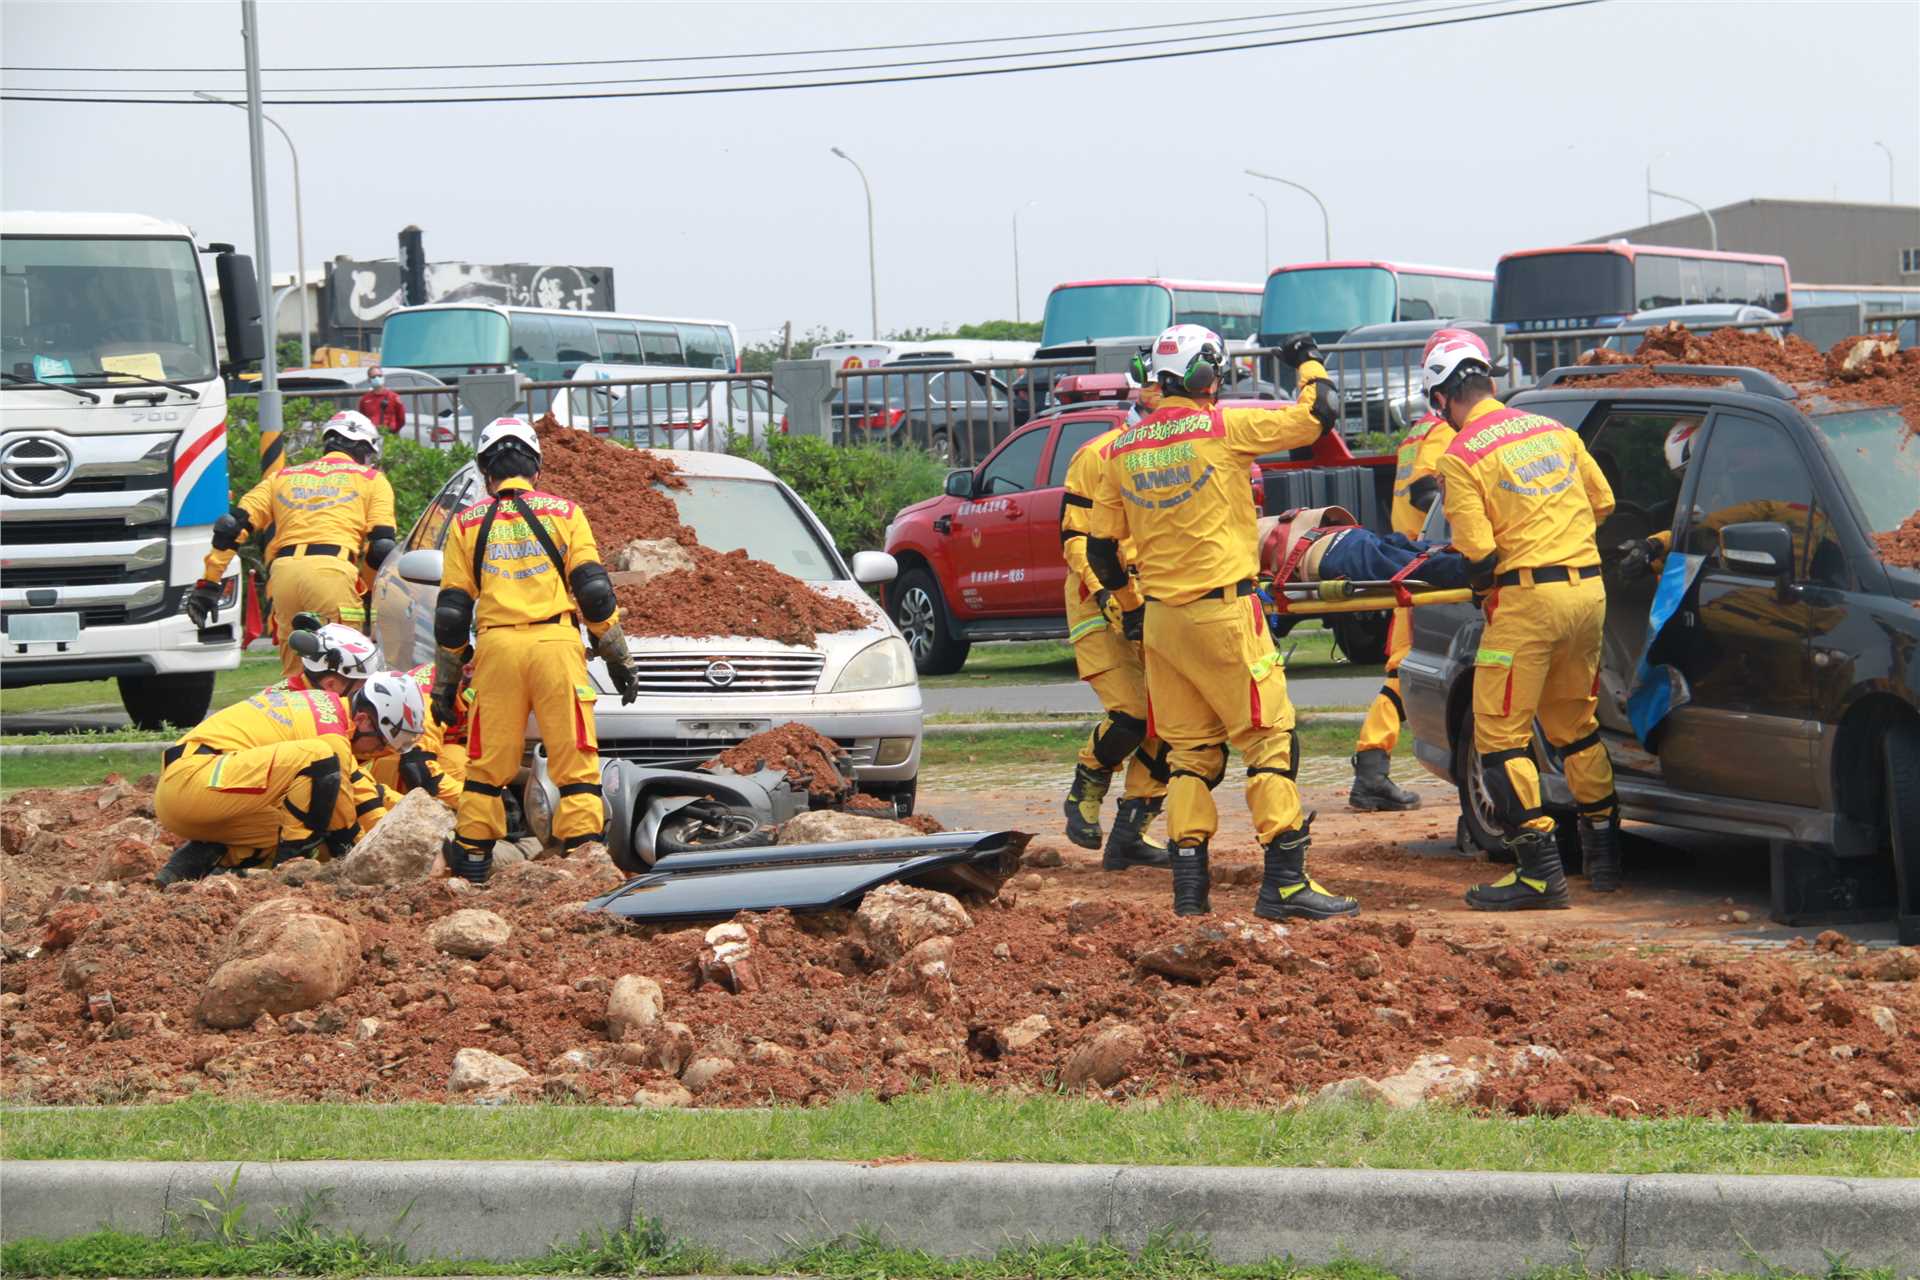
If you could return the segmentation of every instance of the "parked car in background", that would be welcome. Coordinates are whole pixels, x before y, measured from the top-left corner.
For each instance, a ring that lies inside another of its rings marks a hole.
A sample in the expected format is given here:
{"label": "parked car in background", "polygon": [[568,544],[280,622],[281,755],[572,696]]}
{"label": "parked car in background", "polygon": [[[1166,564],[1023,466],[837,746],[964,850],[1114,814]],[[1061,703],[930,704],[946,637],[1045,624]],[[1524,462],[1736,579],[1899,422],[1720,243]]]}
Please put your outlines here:
{"label": "parked car in background", "polygon": [[[868,598],[864,586],[887,581],[896,572],[892,557],[870,550],[843,561],[824,525],[789,487],[751,461],[716,452],[669,451],[686,486],[671,493],[682,522],[692,527],[703,545],[720,552],[742,549],[824,592],[860,605],[870,621],[858,630],[820,635],[811,647],[753,638],[629,638],[641,692],[635,703],[623,706],[598,658],[588,665],[600,695],[594,707],[601,755],[657,766],[695,765],[781,722],[800,721],[839,743],[849,753],[852,777],[863,791],[892,801],[901,814],[913,811],[920,757],[923,706],[911,656],[896,627]],[[475,468],[469,463],[448,481],[408,534],[403,552],[384,563],[374,583],[374,628],[387,660],[400,669],[430,659],[443,545],[452,516],[485,496]]]}
{"label": "parked car in background", "polygon": [[1017,413],[1004,383],[984,371],[911,372],[911,363],[884,366],[880,372],[847,379],[844,392],[830,404],[834,442],[879,443],[917,446],[954,465],[970,465],[984,458],[1023,418]]}
{"label": "parked car in background", "polygon": [[[385,385],[400,394],[407,411],[407,422],[397,433],[423,443],[445,444],[471,436],[470,416],[461,416],[456,389],[432,374],[410,369],[380,367]],[[321,395],[336,404],[338,409],[356,409],[359,397],[369,389],[371,368],[364,366],[332,366],[284,370],[277,375],[277,386],[285,397]]]}
{"label": "parked car in background", "polygon": [[[733,436],[761,444],[769,434],[785,432],[789,426],[787,403],[764,384],[721,380],[622,384],[609,380],[634,377],[631,371],[591,364],[582,366],[575,377],[580,381],[607,380],[606,386],[576,386],[556,395],[546,408],[560,424],[620,437],[651,448],[723,451]],[[658,368],[645,371],[649,375],[700,377],[706,370]]]}
{"label": "parked car in background", "polygon": [[[1426,342],[1439,329],[1463,325],[1487,326],[1484,320],[1441,319],[1362,325],[1350,330],[1326,351],[1329,373],[1341,391],[1341,430],[1349,436],[1369,432],[1403,433],[1428,410],[1421,370],[1421,358]],[[1511,361],[1508,373],[1499,380],[1497,394],[1506,395],[1524,384],[1524,371]],[[1345,350],[1352,345],[1391,343],[1397,346],[1375,350]]]}
{"label": "parked car in background", "polygon": [[1620,324],[1618,334],[1605,340],[1601,345],[1610,350],[1628,352],[1636,350],[1645,331],[1671,323],[1679,323],[1696,333],[1729,326],[1768,322],[1765,327],[1752,330],[1779,339],[1785,335],[1787,321],[1775,312],[1762,307],[1745,304],[1703,303],[1652,308],[1635,313]]}
{"label": "parked car in background", "polygon": [[967,339],[945,339],[918,341],[881,340],[849,341],[820,344],[813,349],[813,358],[830,361],[836,369],[853,370],[883,366],[911,357],[949,362],[972,363],[997,362],[1016,363],[1031,360],[1039,344],[1032,342]]}

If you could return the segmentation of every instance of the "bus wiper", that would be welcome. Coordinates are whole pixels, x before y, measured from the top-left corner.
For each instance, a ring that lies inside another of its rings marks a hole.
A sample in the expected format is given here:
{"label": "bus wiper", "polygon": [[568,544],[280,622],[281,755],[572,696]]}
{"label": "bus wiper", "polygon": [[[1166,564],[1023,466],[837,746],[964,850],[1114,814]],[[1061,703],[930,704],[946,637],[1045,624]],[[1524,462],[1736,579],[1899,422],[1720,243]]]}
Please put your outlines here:
{"label": "bus wiper", "polygon": [[110,382],[115,379],[128,379],[148,385],[170,388],[178,391],[197,401],[200,397],[200,393],[189,385],[164,379],[156,379],[135,373],[123,371],[93,371],[88,373],[72,375],[78,378],[93,379],[101,379]]}
{"label": "bus wiper", "polygon": [[93,404],[99,403],[101,397],[89,391],[69,385],[49,382],[5,371],[0,371],[0,379],[5,379],[8,385],[34,386],[65,391],[82,398]]}

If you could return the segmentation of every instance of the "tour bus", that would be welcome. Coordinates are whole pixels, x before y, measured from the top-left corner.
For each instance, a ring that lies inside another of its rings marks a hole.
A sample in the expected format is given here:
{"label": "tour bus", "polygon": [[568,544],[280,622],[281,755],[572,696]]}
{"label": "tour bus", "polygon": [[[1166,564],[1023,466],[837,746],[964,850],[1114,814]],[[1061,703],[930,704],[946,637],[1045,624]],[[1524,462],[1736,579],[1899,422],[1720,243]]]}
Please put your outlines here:
{"label": "tour bus", "polygon": [[1021,363],[1033,358],[1037,346],[1034,342],[967,339],[941,339],[937,340],[854,340],[819,344],[813,350],[813,358],[830,361],[836,369],[854,370],[878,367],[904,361],[962,363]]}
{"label": "tour bus", "polygon": [[[1815,307],[1831,305],[1860,304],[1869,323],[1875,315],[1920,313],[1920,288],[1893,286],[1878,286],[1803,284],[1797,282],[1791,285],[1790,296],[1796,306]],[[1891,324],[1903,347],[1920,346],[1920,320],[1906,319],[1869,326],[1874,332],[1885,332]]]}
{"label": "tour bus", "polygon": [[1260,318],[1260,288],[1252,284],[1188,281],[1157,278],[1114,278],[1060,283],[1053,288],[1046,303],[1039,356],[1090,354],[1090,344],[1101,340],[1151,338],[1175,323],[1200,324],[1218,333],[1230,343],[1252,339]]}
{"label": "tour bus", "polygon": [[1262,298],[1258,332],[1259,345],[1270,348],[1293,333],[1309,332],[1323,345],[1336,342],[1351,329],[1366,325],[1448,319],[1485,322],[1491,316],[1494,286],[1492,273],[1461,268],[1411,265],[1384,261],[1334,261],[1293,264],[1276,268],[1269,275]]}
{"label": "tour bus", "polygon": [[480,303],[455,303],[400,308],[386,317],[381,344],[382,365],[429,371],[452,383],[465,373],[511,366],[531,381],[567,381],[582,364],[611,365],[614,376],[644,376],[647,366],[737,372],[740,349],[734,325],[725,321],[680,319],[619,313],[534,308]]}

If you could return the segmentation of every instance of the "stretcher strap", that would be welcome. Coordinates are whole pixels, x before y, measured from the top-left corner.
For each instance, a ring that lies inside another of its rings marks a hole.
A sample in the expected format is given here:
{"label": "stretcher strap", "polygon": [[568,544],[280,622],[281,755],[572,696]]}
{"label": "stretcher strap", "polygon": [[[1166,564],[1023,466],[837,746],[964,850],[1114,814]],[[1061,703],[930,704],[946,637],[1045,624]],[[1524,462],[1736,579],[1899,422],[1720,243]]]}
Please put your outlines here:
{"label": "stretcher strap", "polygon": [[1413,608],[1411,592],[1403,583],[1417,568],[1424,566],[1431,557],[1433,551],[1429,549],[1419,553],[1398,571],[1388,580],[1393,589],[1397,607],[1404,608]]}
{"label": "stretcher strap", "polygon": [[1282,586],[1289,581],[1294,570],[1312,545],[1322,538],[1361,527],[1357,525],[1327,526],[1305,532],[1293,545],[1274,576],[1275,583]]}

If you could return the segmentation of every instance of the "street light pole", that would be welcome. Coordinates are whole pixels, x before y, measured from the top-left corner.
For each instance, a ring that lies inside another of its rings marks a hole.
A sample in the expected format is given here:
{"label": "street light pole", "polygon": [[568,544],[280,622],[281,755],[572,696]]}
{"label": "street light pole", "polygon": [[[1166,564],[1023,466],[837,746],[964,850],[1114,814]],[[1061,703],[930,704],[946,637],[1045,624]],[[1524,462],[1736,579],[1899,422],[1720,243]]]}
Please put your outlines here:
{"label": "street light pole", "polygon": [[[263,112],[260,117],[276,129],[288,146],[292,167],[296,224],[296,249],[298,264],[295,275],[301,301],[302,341],[302,358],[304,367],[312,367],[311,335],[312,329],[311,307],[305,275],[304,226],[300,169],[297,150],[289,133],[278,121]],[[204,91],[195,91],[194,96],[205,101],[227,105],[246,110],[245,105],[221,98]],[[270,271],[269,264],[262,264]]]}
{"label": "street light pole", "polygon": [[1669,199],[1691,206],[1703,216],[1708,224],[1710,236],[1710,250],[1718,251],[1717,225],[1712,214],[1705,206],[1685,197],[1650,188],[1651,195]]}
{"label": "street light pole", "polygon": [[1332,261],[1330,230],[1330,221],[1324,202],[1310,189],[1295,181],[1247,168],[1244,172],[1249,176],[1286,185],[1306,193],[1318,206],[1323,218],[1323,248],[1324,260]]}
{"label": "street light pole", "polygon": [[880,336],[878,321],[874,210],[870,184],[861,165],[839,147],[831,147],[832,153],[852,165],[860,177],[866,197],[868,224],[870,284],[870,321],[872,338],[878,340]]}
{"label": "street light pole", "polygon": [[1038,200],[1030,200],[1023,205],[1016,208],[1012,215],[1013,267],[1013,279],[1015,304],[1014,317],[1016,323],[1020,322],[1022,317],[1020,271],[1019,216],[1024,210],[1036,204]]}
{"label": "street light pole", "polygon": [[1882,141],[1877,140],[1873,143],[1886,154],[1888,169],[1888,203],[1895,203],[1895,185],[1894,156],[1889,146]]}
{"label": "street light pole", "polygon": [[1259,204],[1263,211],[1263,259],[1259,278],[1264,281],[1272,265],[1270,239],[1270,210],[1266,201],[1256,193],[1249,191],[1248,196]]}
{"label": "street light pole", "polygon": [[258,400],[259,446],[262,476],[274,475],[284,466],[283,421],[277,374],[276,329],[271,288],[269,228],[266,199],[263,134],[260,104],[261,91],[256,0],[241,0],[252,198],[255,244],[262,265],[256,276],[263,344],[261,364],[262,380]]}

